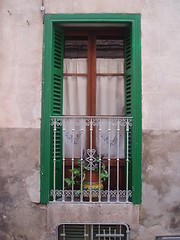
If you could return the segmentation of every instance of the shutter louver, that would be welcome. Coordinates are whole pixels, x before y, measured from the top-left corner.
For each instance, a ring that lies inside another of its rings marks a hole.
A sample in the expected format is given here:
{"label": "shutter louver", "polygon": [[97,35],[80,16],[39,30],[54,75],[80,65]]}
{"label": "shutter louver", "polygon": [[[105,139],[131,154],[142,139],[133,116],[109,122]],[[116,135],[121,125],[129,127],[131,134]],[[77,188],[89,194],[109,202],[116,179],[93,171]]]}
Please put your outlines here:
{"label": "shutter louver", "polygon": [[53,58],[53,113],[51,114],[56,115],[62,115],[62,103],[63,95],[62,97],[63,91],[63,66],[64,48],[64,37],[63,30],[60,28],[55,28],[54,31],[54,39]]}
{"label": "shutter louver", "polygon": [[132,84],[131,85],[132,77],[132,42],[131,31],[128,31],[125,36],[125,112],[127,117],[130,117],[132,114],[132,105],[131,96],[132,88],[131,90]]}
{"label": "shutter louver", "polygon": [[[52,57],[52,109],[51,107],[52,116],[61,116],[63,112],[63,69],[64,47],[64,36],[63,29],[55,27],[53,33]],[[56,189],[61,189],[62,179],[61,181],[62,175],[62,127],[58,126],[56,128]],[[51,190],[53,186],[53,155],[54,143],[53,139],[54,135],[53,130],[52,128],[51,135],[51,143],[52,149],[51,154],[52,158],[51,165]]]}
{"label": "shutter louver", "polygon": [[[132,56],[132,32],[131,28],[128,28],[125,35],[124,43],[125,49],[124,47],[125,57],[125,111],[126,117],[133,117],[132,114],[132,82],[133,78],[132,75],[133,71]],[[129,133],[128,149],[129,149],[128,153],[129,165],[129,189],[132,189],[132,128],[131,126]],[[126,141],[127,143],[127,138]]]}

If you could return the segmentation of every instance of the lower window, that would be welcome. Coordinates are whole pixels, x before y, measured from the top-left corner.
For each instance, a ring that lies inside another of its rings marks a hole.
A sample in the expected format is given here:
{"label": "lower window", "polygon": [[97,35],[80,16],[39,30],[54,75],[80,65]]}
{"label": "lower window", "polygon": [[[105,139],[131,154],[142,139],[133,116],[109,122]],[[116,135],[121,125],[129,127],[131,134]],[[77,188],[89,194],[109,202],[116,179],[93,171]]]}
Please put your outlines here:
{"label": "lower window", "polygon": [[129,240],[130,238],[130,230],[128,225],[126,224],[62,224],[58,226],[57,231],[57,239],[60,240],[68,240],[72,239],[85,240],[102,240],[100,239],[107,240],[115,240],[113,239],[120,240]]}

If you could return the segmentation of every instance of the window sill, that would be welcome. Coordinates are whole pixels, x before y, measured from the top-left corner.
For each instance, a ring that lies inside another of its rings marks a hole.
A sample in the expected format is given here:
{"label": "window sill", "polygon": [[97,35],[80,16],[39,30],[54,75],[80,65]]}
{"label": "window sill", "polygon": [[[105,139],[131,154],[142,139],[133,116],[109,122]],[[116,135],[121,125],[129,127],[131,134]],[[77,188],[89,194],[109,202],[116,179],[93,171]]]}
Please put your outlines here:
{"label": "window sill", "polygon": [[95,203],[90,204],[74,203],[68,203],[50,202],[47,206],[47,214],[48,226],[54,228],[58,225],[65,223],[90,223],[94,222],[109,223],[126,223],[133,227],[137,227],[139,223],[139,205],[134,205],[131,203],[128,204],[124,203],[119,204]]}

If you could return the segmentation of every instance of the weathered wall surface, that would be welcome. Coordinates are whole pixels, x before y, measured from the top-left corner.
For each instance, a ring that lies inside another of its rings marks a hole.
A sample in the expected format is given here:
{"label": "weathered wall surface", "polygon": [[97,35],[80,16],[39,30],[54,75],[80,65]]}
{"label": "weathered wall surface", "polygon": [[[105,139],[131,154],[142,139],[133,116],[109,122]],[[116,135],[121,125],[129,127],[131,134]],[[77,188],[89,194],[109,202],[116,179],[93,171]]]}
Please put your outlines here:
{"label": "weathered wall surface", "polygon": [[[37,205],[31,201],[38,201],[38,197],[34,194],[32,194],[32,188],[38,195],[38,182],[39,178],[36,177],[39,175],[39,130],[35,129],[26,129],[22,128],[20,129],[0,129],[0,187],[1,191],[0,198],[0,239],[4,240],[9,239],[39,239],[43,236],[46,225],[46,207]],[[32,179],[36,180],[36,183],[33,187],[33,183]]]}
{"label": "weathered wall surface", "polygon": [[[142,170],[143,182],[142,203],[140,209],[138,222],[139,226],[134,225],[131,234],[132,239],[141,240],[152,240],[156,235],[167,234],[180,234],[180,141],[180,99],[179,95],[180,89],[180,14],[180,0],[108,0],[98,1],[88,0],[84,1],[80,0],[44,0],[46,13],[141,13],[142,19],[142,93],[143,137],[143,155]],[[1,187],[0,204],[0,239],[35,239],[53,239],[54,229],[52,223],[54,209],[51,205],[47,207],[39,204],[39,197],[40,131],[42,54],[43,34],[42,16],[40,10],[42,0],[0,0],[0,7],[0,110],[1,114],[0,121],[0,183]]]}
{"label": "weathered wall surface", "polygon": [[179,186],[180,178],[180,149],[179,147],[180,131],[155,131],[144,131],[143,138],[143,161],[142,165],[143,181],[143,193],[142,197],[143,201],[141,212],[140,221],[140,231],[144,232],[148,237],[148,239],[152,239],[153,234],[160,235],[158,234],[171,232],[173,234],[180,233],[180,184]]}
{"label": "weathered wall surface", "polygon": [[179,148],[180,140],[180,112],[178,107],[180,102],[179,93],[180,88],[179,84],[180,70],[178,66],[180,62],[180,30],[180,17],[178,13],[180,9],[180,1],[147,1],[142,13],[142,92],[143,136],[143,148],[142,171],[143,184],[142,195],[142,203],[140,215],[140,225],[138,229],[139,235],[136,239],[154,239],[156,235],[180,234],[180,152]]}
{"label": "weathered wall surface", "polygon": [[0,107],[1,111],[0,126],[2,128],[40,128],[41,97],[41,83],[42,61],[43,28],[41,14],[39,8],[41,0],[27,1],[16,1],[16,2],[9,0],[0,0],[0,14],[1,18],[0,25],[0,58],[1,63],[0,66],[1,77],[0,86]]}

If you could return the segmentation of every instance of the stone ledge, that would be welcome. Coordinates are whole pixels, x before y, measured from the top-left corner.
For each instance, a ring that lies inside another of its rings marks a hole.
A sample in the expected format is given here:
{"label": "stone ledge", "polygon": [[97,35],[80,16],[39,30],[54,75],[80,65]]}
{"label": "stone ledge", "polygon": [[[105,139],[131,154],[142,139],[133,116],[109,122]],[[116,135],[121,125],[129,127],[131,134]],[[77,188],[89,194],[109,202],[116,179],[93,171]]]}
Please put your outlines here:
{"label": "stone ledge", "polygon": [[50,202],[47,207],[47,226],[49,230],[55,229],[56,226],[63,223],[125,223],[129,224],[131,228],[139,227],[139,205],[127,204],[124,203],[120,204],[104,204],[94,203],[90,204],[74,203],[68,203]]}

